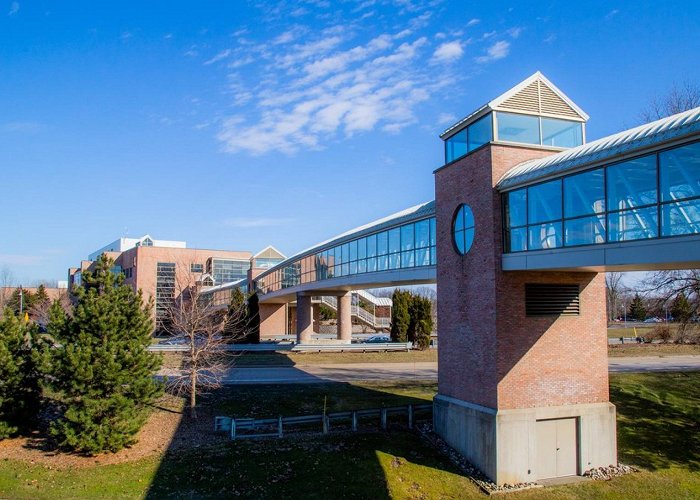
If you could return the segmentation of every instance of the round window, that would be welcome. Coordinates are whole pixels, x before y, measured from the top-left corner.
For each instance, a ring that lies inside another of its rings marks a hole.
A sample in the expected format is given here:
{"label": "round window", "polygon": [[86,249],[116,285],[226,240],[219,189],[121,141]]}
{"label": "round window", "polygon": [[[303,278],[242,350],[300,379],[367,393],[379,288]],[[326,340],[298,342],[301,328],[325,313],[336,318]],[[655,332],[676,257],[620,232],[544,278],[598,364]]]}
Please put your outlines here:
{"label": "round window", "polygon": [[473,213],[470,207],[465,204],[461,204],[458,208],[455,214],[453,224],[453,239],[457,252],[462,255],[466,254],[471,248],[474,238],[474,230],[475,225],[474,220]]}

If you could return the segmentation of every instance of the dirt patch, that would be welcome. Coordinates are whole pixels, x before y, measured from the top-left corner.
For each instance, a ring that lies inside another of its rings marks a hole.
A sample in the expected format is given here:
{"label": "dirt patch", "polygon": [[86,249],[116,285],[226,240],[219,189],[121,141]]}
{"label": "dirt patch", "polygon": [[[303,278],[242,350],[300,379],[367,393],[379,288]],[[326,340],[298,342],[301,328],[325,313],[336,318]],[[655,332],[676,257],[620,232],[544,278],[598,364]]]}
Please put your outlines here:
{"label": "dirt patch", "polygon": [[183,448],[195,448],[221,442],[226,437],[213,433],[213,413],[207,406],[198,410],[198,418],[194,420],[182,412],[182,401],[166,395],[158,404],[137,436],[138,441],[132,446],[115,453],[107,453],[89,457],[58,451],[52,446],[50,441],[38,432],[33,436],[0,441],[0,459],[13,459],[33,464],[38,463],[55,469],[78,468],[122,463],[162,454],[168,450]]}

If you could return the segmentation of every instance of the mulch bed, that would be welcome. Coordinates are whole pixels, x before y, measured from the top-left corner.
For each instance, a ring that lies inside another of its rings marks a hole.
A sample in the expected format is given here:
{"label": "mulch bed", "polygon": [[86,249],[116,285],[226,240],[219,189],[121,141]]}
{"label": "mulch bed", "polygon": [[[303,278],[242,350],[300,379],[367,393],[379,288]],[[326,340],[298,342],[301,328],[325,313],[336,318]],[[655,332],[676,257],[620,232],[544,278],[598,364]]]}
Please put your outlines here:
{"label": "mulch bed", "polygon": [[156,455],[160,455],[169,450],[203,447],[221,442],[222,436],[213,432],[214,412],[206,406],[198,407],[197,419],[192,419],[187,412],[182,411],[182,401],[171,396],[165,396],[158,404],[137,436],[137,443],[116,453],[106,453],[94,456],[87,456],[59,450],[46,433],[47,422],[40,426],[44,429],[34,432],[31,436],[0,440],[0,460],[7,459],[17,460],[33,464],[42,464],[47,467],[59,469],[78,468],[129,462]]}

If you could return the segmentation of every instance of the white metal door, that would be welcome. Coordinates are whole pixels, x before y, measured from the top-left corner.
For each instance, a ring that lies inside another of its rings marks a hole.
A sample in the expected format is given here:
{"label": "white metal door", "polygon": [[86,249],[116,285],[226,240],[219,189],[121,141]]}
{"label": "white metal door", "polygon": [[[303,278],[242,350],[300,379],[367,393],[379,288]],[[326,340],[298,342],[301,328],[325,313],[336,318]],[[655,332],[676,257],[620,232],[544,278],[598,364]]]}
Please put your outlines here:
{"label": "white metal door", "polygon": [[537,475],[539,479],[576,475],[577,471],[577,418],[566,418],[564,419],[542,420],[536,422],[537,460]]}

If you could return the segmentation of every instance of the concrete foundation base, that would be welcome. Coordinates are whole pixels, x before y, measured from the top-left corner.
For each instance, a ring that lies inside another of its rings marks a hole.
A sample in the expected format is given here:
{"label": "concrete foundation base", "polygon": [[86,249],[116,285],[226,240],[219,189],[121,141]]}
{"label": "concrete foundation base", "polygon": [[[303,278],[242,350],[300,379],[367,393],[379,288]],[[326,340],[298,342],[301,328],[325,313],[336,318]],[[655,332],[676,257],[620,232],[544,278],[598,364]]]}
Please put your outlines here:
{"label": "concrete foundation base", "polygon": [[617,464],[616,421],[615,407],[610,403],[583,404],[520,409],[498,410],[481,406],[438,394],[434,399],[433,419],[435,432],[497,484],[532,482],[552,475],[544,473],[543,450],[537,450],[542,438],[538,433],[538,422],[559,419],[574,419],[575,430],[572,434],[572,451],[575,455],[575,474],[579,475],[590,468]]}

